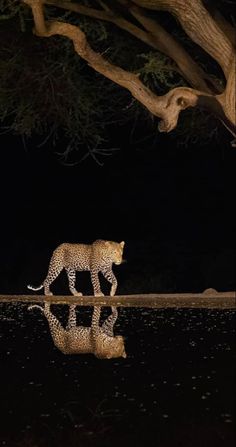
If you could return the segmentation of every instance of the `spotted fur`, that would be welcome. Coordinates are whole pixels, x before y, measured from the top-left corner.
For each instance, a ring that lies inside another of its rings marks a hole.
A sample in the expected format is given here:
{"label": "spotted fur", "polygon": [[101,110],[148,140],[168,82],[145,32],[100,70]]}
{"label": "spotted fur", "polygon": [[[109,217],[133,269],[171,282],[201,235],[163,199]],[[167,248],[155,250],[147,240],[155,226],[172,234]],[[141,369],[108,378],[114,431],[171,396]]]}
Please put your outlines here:
{"label": "spotted fur", "polygon": [[122,259],[124,246],[125,243],[123,241],[119,243],[111,241],[97,240],[90,245],[86,244],[76,244],[64,243],[58,246],[53,253],[50,262],[47,276],[43,283],[38,288],[30,285],[26,286],[31,290],[37,291],[44,288],[44,295],[52,295],[50,288],[51,283],[55,280],[61,271],[65,268],[69,283],[70,292],[74,295],[82,295],[82,293],[77,291],[75,287],[76,277],[76,271],[90,271],[91,279],[95,296],[102,296],[98,274],[101,272],[108,281],[112,284],[110,293],[111,297],[115,295],[117,287],[117,281],[112,269],[112,263],[118,265],[122,263]]}
{"label": "spotted fur", "polygon": [[100,327],[99,323],[101,311],[101,306],[94,306],[91,327],[79,326],[76,325],[76,316],[75,305],[70,305],[68,321],[66,328],[64,329],[60,322],[50,310],[50,303],[45,302],[44,307],[37,305],[32,305],[27,308],[29,309],[38,308],[45,316],[48,322],[50,330],[55,346],[64,354],[78,354],[93,353],[97,358],[104,359],[122,357],[126,358],[126,354],[124,342],[124,338],[121,336],[114,336],[114,325],[118,316],[118,312],[116,308],[112,306],[112,312]]}

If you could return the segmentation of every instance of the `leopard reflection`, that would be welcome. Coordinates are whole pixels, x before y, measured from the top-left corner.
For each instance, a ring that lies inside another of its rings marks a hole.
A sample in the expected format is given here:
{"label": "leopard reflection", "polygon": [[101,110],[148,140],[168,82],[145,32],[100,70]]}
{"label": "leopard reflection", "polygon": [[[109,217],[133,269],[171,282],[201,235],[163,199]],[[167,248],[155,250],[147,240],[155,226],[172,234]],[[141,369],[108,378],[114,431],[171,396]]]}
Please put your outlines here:
{"label": "leopard reflection", "polygon": [[125,346],[123,336],[114,336],[114,326],[118,316],[118,311],[116,307],[111,306],[112,312],[106,319],[101,326],[99,324],[101,312],[101,306],[94,306],[92,318],[91,326],[77,326],[76,321],[76,305],[69,305],[69,315],[66,327],[65,329],[50,309],[50,303],[45,302],[44,307],[37,305],[32,305],[27,308],[30,310],[36,308],[40,310],[47,319],[52,337],[55,345],[63,354],[84,354],[91,353],[100,359],[108,359],[121,357],[126,358]]}

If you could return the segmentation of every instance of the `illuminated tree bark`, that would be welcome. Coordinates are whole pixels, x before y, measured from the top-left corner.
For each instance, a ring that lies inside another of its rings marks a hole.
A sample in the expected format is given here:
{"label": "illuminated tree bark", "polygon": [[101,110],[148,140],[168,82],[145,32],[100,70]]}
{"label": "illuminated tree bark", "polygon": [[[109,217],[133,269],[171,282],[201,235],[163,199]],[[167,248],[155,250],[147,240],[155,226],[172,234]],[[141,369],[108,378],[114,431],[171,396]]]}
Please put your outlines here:
{"label": "illuminated tree bark", "polygon": [[[207,11],[200,0],[121,0],[104,2],[99,0],[99,9],[95,9],[67,1],[51,0],[21,0],[31,8],[35,25],[34,33],[41,37],[49,37],[55,35],[60,35],[69,38],[73,43],[76,53],[82,58],[97,72],[124,88],[152,114],[160,119],[159,130],[163,132],[169,132],[177,126],[179,113],[189,107],[202,107],[214,114],[220,119],[231,133],[236,137],[235,87],[235,35],[232,26],[219,14],[214,16]],[[141,81],[138,76],[111,63],[103,56],[92,49],[87,40],[85,35],[79,27],[65,22],[53,20],[49,22],[45,20],[44,11],[44,4],[51,5],[101,20],[109,21],[143,41],[152,47],[159,50],[173,60],[182,76],[186,79],[190,87],[178,87],[161,96],[156,95],[146,86]],[[190,39],[197,44],[215,60],[223,71],[225,79],[225,86],[223,87],[197,64],[182,46],[162,27],[147,15],[148,9],[168,11],[175,16]],[[135,25],[121,15],[122,10],[132,15],[141,26]],[[119,4],[119,10],[114,8],[114,4]]]}

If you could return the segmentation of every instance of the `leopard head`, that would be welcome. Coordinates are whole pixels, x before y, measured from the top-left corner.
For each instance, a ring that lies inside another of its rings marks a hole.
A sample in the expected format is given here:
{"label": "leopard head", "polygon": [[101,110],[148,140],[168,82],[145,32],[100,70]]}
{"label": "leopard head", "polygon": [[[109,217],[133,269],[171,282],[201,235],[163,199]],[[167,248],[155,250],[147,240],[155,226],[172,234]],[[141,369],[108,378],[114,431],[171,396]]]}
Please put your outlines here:
{"label": "leopard head", "polygon": [[123,262],[123,253],[125,242],[123,241],[119,243],[111,241],[106,241],[106,247],[108,250],[109,256],[111,260],[114,264],[119,265]]}
{"label": "leopard head", "polygon": [[118,358],[121,357],[126,358],[127,356],[125,349],[124,337],[122,336],[116,336],[114,337],[108,337],[107,342],[107,343],[100,344],[98,343],[96,348],[95,355],[97,358],[104,359]]}

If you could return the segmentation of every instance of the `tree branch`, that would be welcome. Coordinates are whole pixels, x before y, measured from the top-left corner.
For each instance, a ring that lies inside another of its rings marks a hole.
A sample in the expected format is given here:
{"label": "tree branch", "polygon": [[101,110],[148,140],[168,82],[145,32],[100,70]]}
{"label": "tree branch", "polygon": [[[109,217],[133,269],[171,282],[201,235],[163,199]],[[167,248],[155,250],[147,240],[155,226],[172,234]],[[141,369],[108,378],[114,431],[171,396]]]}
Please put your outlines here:
{"label": "tree branch", "polygon": [[204,96],[205,100],[205,104],[209,106],[209,110],[213,111],[211,105],[213,96],[200,91],[185,87],[176,88],[162,96],[157,96],[141,82],[135,74],[124,70],[112,64],[103,58],[103,56],[93,50],[89,45],[83,32],[77,27],[68,23],[54,21],[44,22],[43,8],[44,0],[23,0],[23,2],[31,7],[35,24],[35,34],[42,37],[49,37],[55,35],[59,35],[64,36],[72,40],[76,53],[98,72],[119,85],[127,89],[132,95],[136,99],[141,103],[155,116],[161,118],[158,130],[168,132],[175,128],[177,124],[179,113],[188,107],[193,107],[197,105],[200,97]]}
{"label": "tree branch", "polygon": [[214,10],[212,13],[212,15],[215,21],[219,27],[231,43],[235,49],[236,47],[236,31],[234,27],[226,20],[218,10]]}
{"label": "tree branch", "polygon": [[[193,87],[209,93],[222,92],[222,87],[216,80],[211,77],[196,63],[182,46],[164,29],[155,21],[144,14],[141,8],[134,6],[130,6],[129,9],[130,13],[137,19],[150,34],[153,40],[161,50],[165,54],[173,60],[174,60],[179,68],[182,75],[189,83]],[[213,89],[208,87],[206,80],[212,85]],[[124,4],[124,1],[120,2]]]}
{"label": "tree branch", "polygon": [[236,118],[235,108],[236,100],[235,94],[236,82],[236,58],[234,54],[233,58],[230,71],[227,82],[226,88],[224,92],[220,95],[217,96],[218,101],[219,101],[223,108],[225,114],[229,121],[234,122],[235,122]]}
{"label": "tree branch", "polygon": [[93,18],[100,20],[109,22],[114,24],[120,28],[126,31],[148,45],[156,49],[156,47],[151,40],[149,36],[146,32],[122,17],[114,13],[110,10],[103,11],[77,4],[66,1],[54,0],[45,0],[44,3],[50,5],[70,11],[74,12]]}
{"label": "tree branch", "polygon": [[31,7],[34,21],[35,24],[37,29],[37,34],[42,36],[46,34],[47,34],[47,30],[46,26],[42,9],[43,8],[44,0],[35,0],[35,7],[32,7],[32,3],[31,0],[23,0],[23,4],[24,3]]}
{"label": "tree branch", "polygon": [[74,12],[93,18],[105,21],[112,21],[114,17],[114,15],[108,12],[106,12],[89,7],[76,3],[71,3],[70,1],[56,0],[45,0],[44,4],[52,5],[53,6],[73,12]]}
{"label": "tree branch", "polygon": [[[163,27],[147,17],[142,13],[140,8],[130,5],[129,10],[134,17],[142,24],[146,31],[133,24],[116,13],[108,6],[106,7],[105,11],[98,10],[88,7],[66,1],[54,0],[46,0],[45,4],[51,5],[94,18],[112,23],[129,33],[153,48],[161,52],[171,58],[176,64],[180,73],[192,87],[210,93],[218,93],[222,92],[222,85],[219,83],[205,72],[202,68],[198,66],[188,53],[184,49]],[[118,0],[119,3],[123,4],[127,7],[131,3],[127,1],[122,1]],[[99,3],[103,5],[100,1]]]}
{"label": "tree branch", "polygon": [[219,63],[227,79],[231,64],[233,47],[230,41],[217,25],[213,18],[204,7],[201,0],[133,0],[135,4],[149,9],[158,10],[164,10],[169,12],[175,16],[179,21],[182,27],[190,38],[199,45]]}

